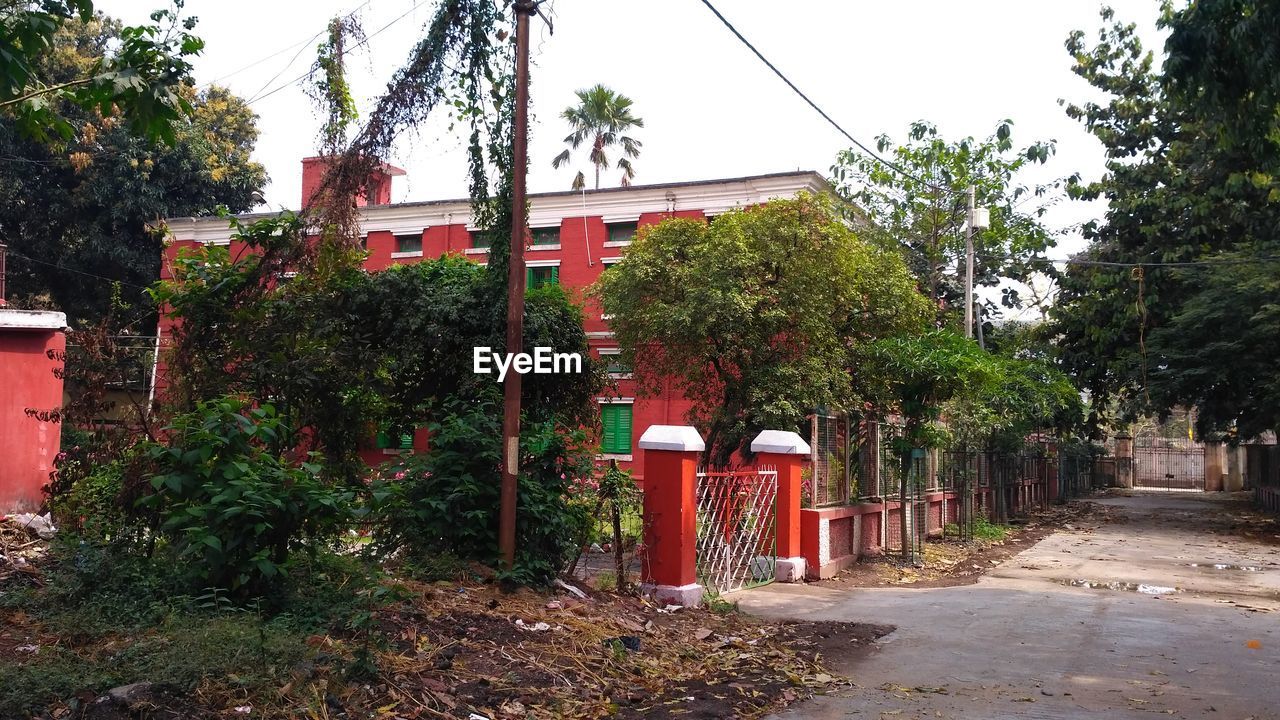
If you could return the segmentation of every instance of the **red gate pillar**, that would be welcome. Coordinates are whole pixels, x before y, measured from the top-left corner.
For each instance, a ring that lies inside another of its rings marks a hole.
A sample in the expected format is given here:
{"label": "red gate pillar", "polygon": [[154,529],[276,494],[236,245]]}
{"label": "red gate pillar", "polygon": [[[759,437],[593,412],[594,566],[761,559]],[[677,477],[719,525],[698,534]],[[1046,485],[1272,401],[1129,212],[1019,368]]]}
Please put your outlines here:
{"label": "red gate pillar", "polygon": [[694,607],[701,604],[703,591],[696,578],[696,524],[697,460],[705,445],[695,428],[687,426],[652,425],[644,433],[637,444],[643,451],[643,470],[645,481],[643,512],[645,555],[642,564],[642,593],[652,595],[659,603]]}
{"label": "red gate pillar", "polygon": [[805,576],[806,562],[801,550],[801,467],[803,458],[811,453],[811,448],[796,432],[764,430],[751,443],[751,451],[756,454],[756,465],[774,465],[777,469],[777,495],[775,580],[782,582],[802,582]]}

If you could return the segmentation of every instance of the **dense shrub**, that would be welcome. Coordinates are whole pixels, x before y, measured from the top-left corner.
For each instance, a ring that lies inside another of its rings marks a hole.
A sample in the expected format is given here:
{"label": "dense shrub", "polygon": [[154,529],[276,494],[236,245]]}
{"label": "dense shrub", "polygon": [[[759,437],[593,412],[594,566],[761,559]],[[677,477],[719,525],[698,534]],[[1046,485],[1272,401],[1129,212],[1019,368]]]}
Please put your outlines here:
{"label": "dense shrub", "polygon": [[[385,467],[373,495],[394,498],[381,510],[375,524],[375,542],[382,551],[402,550],[411,557],[445,556],[496,564],[499,558],[498,540],[501,446],[500,409],[493,400],[474,403],[452,402],[431,427],[431,451]],[[577,551],[584,527],[589,527],[592,515],[583,504],[569,502],[568,497],[573,480],[591,472],[591,455],[584,433],[545,422],[524,425],[521,436],[521,466],[517,514],[516,565],[509,579],[520,583],[545,584],[567,565]]]}
{"label": "dense shrub", "polygon": [[200,403],[194,411],[177,417],[167,430],[170,434],[166,445],[153,444],[148,451],[158,470],[150,480],[154,493],[144,498],[142,503],[159,514],[159,530],[193,579],[203,586],[222,588],[242,594],[259,592],[280,577],[294,549],[313,548],[336,537],[352,521],[354,494],[350,489],[335,489],[321,478],[321,459],[313,454],[303,461],[294,463],[273,449],[291,430],[282,422],[271,405],[252,407],[237,398],[227,397]]}

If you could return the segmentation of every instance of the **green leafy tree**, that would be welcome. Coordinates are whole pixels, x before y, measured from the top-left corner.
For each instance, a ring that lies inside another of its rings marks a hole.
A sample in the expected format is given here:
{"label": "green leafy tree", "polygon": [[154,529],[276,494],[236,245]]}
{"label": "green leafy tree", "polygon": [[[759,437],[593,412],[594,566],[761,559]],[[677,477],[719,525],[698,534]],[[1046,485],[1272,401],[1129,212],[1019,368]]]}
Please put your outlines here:
{"label": "green leafy tree", "polygon": [[[256,117],[242,100],[216,85],[198,92],[186,85],[178,90],[192,106],[192,118],[174,121],[173,143],[167,145],[140,136],[117,116],[68,106],[62,117],[77,125],[78,135],[65,143],[51,144],[28,138],[13,118],[0,117],[0,152],[7,160],[0,164],[0,240],[10,247],[9,299],[21,306],[49,306],[65,311],[72,322],[93,322],[108,314],[113,288],[102,277],[120,281],[123,299],[134,305],[143,300],[141,289],[158,278],[163,245],[162,231],[155,225],[161,218],[205,214],[220,206],[243,212],[261,201],[260,191],[266,180],[264,168],[249,157],[258,136]],[[80,76],[97,64],[123,31],[119,23],[99,15],[86,22],[73,21],[54,35],[48,52],[38,60],[43,75],[56,78]],[[132,321],[137,311],[119,315]]]}
{"label": "green leafy tree", "polygon": [[[914,450],[941,446],[948,435],[939,422],[946,404],[965,397],[976,398],[983,396],[1002,377],[999,365],[973,342],[947,329],[933,329],[916,335],[887,337],[873,342],[865,358],[866,375],[875,382],[864,390],[882,415],[897,413],[903,418],[903,432],[892,442],[899,461],[900,498],[909,497],[910,471]],[[914,561],[914,544],[906,540],[910,537],[907,512],[900,513],[903,558]]]}
{"label": "green leafy tree", "polygon": [[[963,314],[967,186],[975,185],[976,207],[991,209],[990,228],[976,233],[974,278],[977,286],[1002,287],[1002,305],[1011,308],[1021,306],[1018,289],[1005,281],[1027,282],[1037,272],[1052,269],[1033,260],[1056,242],[1040,220],[1048,206],[1047,195],[1052,186],[1028,186],[1018,183],[1017,174],[1031,164],[1044,163],[1054,153],[1054,142],[1038,142],[1017,150],[1012,141],[1012,120],[1004,120],[987,139],[966,138],[949,143],[932,123],[921,121],[911,124],[906,145],[897,145],[885,134],[877,139],[877,149],[905,173],[889,168],[868,154],[852,148],[841,152],[831,170],[838,193],[861,209],[857,220],[865,224],[864,236],[902,247],[912,270],[920,279],[922,290],[938,306],[938,323],[955,325]],[[988,301],[986,316],[998,316],[998,309]],[[1028,210],[1027,201],[1040,202]]]}
{"label": "green leafy tree", "polygon": [[1280,101],[1279,10],[1272,3],[1201,1],[1177,11],[1165,4],[1158,25],[1169,32],[1162,68],[1139,41],[1134,25],[1117,21],[1109,8],[1101,12],[1105,26],[1092,46],[1078,30],[1066,42],[1077,73],[1105,94],[1103,101],[1067,104],[1067,111],[1101,141],[1108,154],[1107,172],[1099,181],[1074,188],[1083,199],[1106,198],[1110,206],[1104,220],[1083,226],[1090,247],[1064,277],[1054,318],[1063,364],[1091,396],[1096,424],[1110,407],[1125,421],[1146,414],[1163,415],[1180,406],[1196,406],[1201,431],[1237,428],[1244,437],[1280,426],[1272,372],[1262,349],[1280,344],[1273,312],[1274,286],[1267,277],[1280,253],[1274,230],[1280,223],[1280,134],[1274,109]]}
{"label": "green leafy tree", "polygon": [[708,460],[725,465],[761,429],[794,427],[815,407],[852,408],[859,403],[855,380],[862,379],[861,354],[874,339],[921,330],[930,311],[898,253],[861,240],[839,220],[830,199],[804,195],[794,200],[779,200],[717,217],[712,222],[675,218],[641,229],[622,261],[604,272],[594,291],[601,299],[627,363],[644,393],[657,393],[670,381],[693,402],[690,420],[706,432]]}
{"label": "green leafy tree", "polygon": [[[590,88],[577,91],[578,104],[565,108],[560,117],[569,124],[571,131],[564,141],[569,147],[554,158],[552,164],[556,170],[570,162],[571,151],[577,151],[585,142],[590,144],[588,159],[595,169],[595,189],[600,189],[600,172],[610,166],[609,151],[615,147],[620,147],[623,155],[616,161],[616,168],[622,172],[621,186],[629,186],[635,174],[631,160],[638,157],[642,143],[626,134],[636,128],[644,128],[644,120],[633,115],[631,99],[603,85],[598,84]],[[585,186],[585,174],[578,171],[571,186],[573,190],[582,190]]]}
{"label": "green leafy tree", "polygon": [[135,133],[171,143],[175,141],[175,123],[191,113],[190,101],[180,90],[190,79],[191,64],[188,59],[203,50],[203,41],[190,33],[196,22],[195,17],[181,18],[182,0],[175,0],[174,9],[152,12],[150,25],[120,27],[111,47],[73,75],[52,74],[43,59],[54,50],[59,33],[95,21],[93,0],[17,0],[0,6],[0,112],[9,118],[23,136],[39,141],[69,140],[76,134],[78,119],[68,110],[96,110],[104,115],[119,114]]}
{"label": "green leafy tree", "polygon": [[[360,444],[379,424],[403,433],[437,420],[451,398],[480,398],[499,387],[494,377],[473,373],[473,347],[501,347],[504,327],[491,294],[490,270],[453,255],[369,274],[353,266],[329,268],[305,234],[304,222],[293,214],[236,224],[233,236],[252,250],[234,258],[225,246],[203,246],[181,254],[173,265],[173,279],[155,286],[152,295],[174,320],[171,349],[167,357],[167,401],[183,412],[208,399],[234,393],[271,402],[290,426],[308,429],[305,436],[292,441],[299,446],[310,443],[326,454],[328,474],[347,482],[361,483],[365,469],[358,456]],[[592,401],[603,383],[596,365],[589,360],[581,313],[559,286],[534,289],[527,294],[525,352],[541,345],[584,355],[584,373],[531,374],[522,385],[525,413],[528,421],[586,425],[594,420]],[[285,271],[298,274],[287,282],[279,282]]]}

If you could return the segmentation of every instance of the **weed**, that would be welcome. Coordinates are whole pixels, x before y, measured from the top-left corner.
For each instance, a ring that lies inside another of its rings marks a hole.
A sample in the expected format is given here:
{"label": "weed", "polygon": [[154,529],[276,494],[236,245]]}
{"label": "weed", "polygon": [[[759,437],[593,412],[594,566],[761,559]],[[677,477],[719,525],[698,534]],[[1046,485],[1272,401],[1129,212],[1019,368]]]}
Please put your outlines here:
{"label": "weed", "polygon": [[738,603],[725,600],[720,594],[713,591],[708,590],[704,592],[704,604],[710,612],[717,614],[729,614],[739,612]]}

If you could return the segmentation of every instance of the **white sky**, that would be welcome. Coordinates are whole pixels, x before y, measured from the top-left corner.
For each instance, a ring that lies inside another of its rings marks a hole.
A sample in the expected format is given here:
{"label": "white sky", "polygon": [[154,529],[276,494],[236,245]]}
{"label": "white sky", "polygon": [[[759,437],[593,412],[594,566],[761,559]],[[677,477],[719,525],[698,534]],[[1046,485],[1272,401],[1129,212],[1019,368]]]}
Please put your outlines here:
{"label": "white sky", "polygon": [[[1093,97],[1090,87],[1072,73],[1063,41],[1073,28],[1096,36],[1100,3],[1092,0],[823,0],[717,0],[716,5],[754,44],[849,131],[870,147],[882,131],[901,140],[912,120],[931,119],[948,138],[990,135],[999,119],[1013,118],[1015,145],[1056,138],[1059,154],[1027,182],[1081,172],[1090,179],[1103,171],[1101,146],[1064,114],[1057,100]],[[555,35],[534,19],[530,189],[534,192],[567,189],[574,170],[549,167],[566,132],[558,112],[573,101],[573,90],[602,82],[632,98],[647,126],[635,133],[645,146],[636,164],[637,184],[737,176],[803,169],[827,174],[834,155],[848,143],[756,60],[698,0],[551,0]],[[218,81],[246,98],[303,74],[314,58],[315,36],[333,16],[360,6],[364,0],[188,0],[186,12],[200,17],[197,32],[208,45],[195,64],[198,82]],[[296,83],[254,104],[262,133],[255,155],[271,175],[266,197],[270,208],[298,206],[300,158],[314,154],[319,115]],[[349,59],[349,74],[363,110],[400,65],[434,9],[435,0],[370,0],[359,14],[368,34],[410,11]],[[395,201],[466,197],[465,162],[458,144],[439,124],[403,141],[394,160],[409,176],[396,179]],[[1153,38],[1159,0],[1109,0],[1120,19],[1137,22],[1146,38]],[[99,0],[98,9],[129,22],[141,22],[165,0]],[[1066,203],[1052,210],[1049,224],[1061,228],[1102,213],[1102,206]],[[1079,239],[1066,236],[1051,256],[1060,257],[1081,247]],[[230,76],[253,62],[291,46],[289,50]],[[605,176],[616,185],[617,172]]]}

